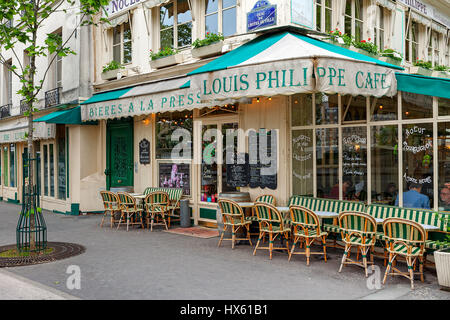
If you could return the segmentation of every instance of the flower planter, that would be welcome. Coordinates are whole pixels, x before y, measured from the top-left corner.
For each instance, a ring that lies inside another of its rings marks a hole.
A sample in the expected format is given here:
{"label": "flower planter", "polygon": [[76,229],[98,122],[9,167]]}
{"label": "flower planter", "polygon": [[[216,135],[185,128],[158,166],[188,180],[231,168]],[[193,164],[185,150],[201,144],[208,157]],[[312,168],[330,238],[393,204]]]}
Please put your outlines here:
{"label": "flower planter", "polygon": [[450,73],[447,71],[432,71],[432,77],[446,78],[450,79]]}
{"label": "flower planter", "polygon": [[327,40],[322,40],[330,44],[334,45],[348,49],[350,49],[350,46],[346,45],[345,43],[341,43],[337,41],[330,39],[325,39]]}
{"label": "flower planter", "polygon": [[223,41],[219,41],[206,46],[201,47],[192,49],[192,55],[194,58],[198,58],[200,59],[214,56],[218,55],[222,53]]}
{"label": "flower planter", "polygon": [[115,70],[111,70],[104,72],[102,72],[101,75],[102,80],[109,80],[120,79],[120,78],[128,75],[128,70],[126,69],[113,69]]}
{"label": "flower planter", "polygon": [[351,49],[361,54],[371,57],[375,59],[379,59],[380,57],[377,55],[373,55],[375,54],[370,53],[367,51],[360,48],[357,48],[353,46],[351,46]]}
{"label": "flower planter", "polygon": [[182,54],[175,54],[173,55],[172,55],[156,59],[157,60],[152,60],[151,59],[150,64],[153,69],[157,69],[166,67],[178,64],[183,62],[184,60],[184,55]]}
{"label": "flower planter", "polygon": [[438,281],[439,285],[445,289],[446,289],[450,290],[450,250],[448,247],[447,249],[439,250],[434,252],[434,256]]}
{"label": "flower planter", "polygon": [[379,57],[379,60],[384,62],[398,66],[400,66],[402,65],[402,61],[400,60],[394,59],[390,57],[386,56],[381,56],[383,57]]}
{"label": "flower planter", "polygon": [[431,76],[433,71],[422,67],[417,66],[414,66],[410,67],[410,73],[413,74],[421,75],[426,76]]}

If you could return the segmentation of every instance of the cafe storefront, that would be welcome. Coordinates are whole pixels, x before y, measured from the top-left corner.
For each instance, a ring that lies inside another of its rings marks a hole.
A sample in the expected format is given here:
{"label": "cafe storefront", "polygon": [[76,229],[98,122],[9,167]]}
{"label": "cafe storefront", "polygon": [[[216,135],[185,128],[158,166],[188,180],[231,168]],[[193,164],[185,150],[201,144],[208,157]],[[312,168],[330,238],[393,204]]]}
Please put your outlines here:
{"label": "cafe storefront", "polygon": [[[403,69],[351,51],[292,32],[277,32],[261,36],[186,75],[108,92],[98,93],[82,104],[82,121],[100,120],[97,131],[102,140],[98,146],[102,171],[96,173],[104,179],[103,189],[117,188],[140,193],[150,186],[182,188],[184,196],[189,198],[195,223],[214,224],[216,220],[216,203],[221,192],[248,191],[252,199],[263,194],[273,194],[280,205],[286,204],[291,194],[394,204],[398,191],[407,189],[407,182],[415,179],[424,185],[423,192],[430,196],[432,208],[438,205],[437,189],[446,177],[441,168],[445,168],[446,144],[447,138],[445,116],[440,117],[450,97],[433,97],[414,92],[398,92],[397,85],[398,80]],[[102,210],[99,196],[85,207],[91,210]],[[439,81],[440,92],[445,92],[446,82]],[[259,157],[264,153],[267,161]],[[232,147],[232,153],[225,152]]]}

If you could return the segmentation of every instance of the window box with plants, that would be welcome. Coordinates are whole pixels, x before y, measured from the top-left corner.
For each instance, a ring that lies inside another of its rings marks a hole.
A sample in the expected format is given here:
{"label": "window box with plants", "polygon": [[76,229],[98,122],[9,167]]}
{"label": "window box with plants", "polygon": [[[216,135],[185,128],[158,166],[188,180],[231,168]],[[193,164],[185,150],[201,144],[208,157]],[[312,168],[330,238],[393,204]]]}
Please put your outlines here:
{"label": "window box with plants", "polygon": [[446,66],[442,65],[438,66],[436,66],[433,68],[432,75],[434,77],[446,78],[450,78],[450,68]]}
{"label": "window box with plants", "polygon": [[377,59],[379,59],[379,53],[378,48],[375,44],[371,42],[371,37],[367,40],[368,41],[364,40],[359,41],[361,42],[353,41],[352,46],[353,44],[353,48],[351,47],[352,50],[357,51],[357,52],[370,57]]}
{"label": "window box with plants", "polygon": [[335,30],[331,31],[328,32],[329,36],[327,40],[328,43],[346,48],[348,48],[352,45],[353,41],[352,37],[350,35],[346,34],[342,34],[342,33],[337,27]]}
{"label": "window box with plants", "polygon": [[193,42],[192,57],[200,59],[215,56],[221,54],[223,45],[224,37],[219,32],[218,34],[207,32],[205,39],[198,39]]}
{"label": "window box with plants", "polygon": [[111,62],[104,66],[101,75],[102,80],[106,80],[119,79],[124,76],[128,76],[128,70],[119,63],[118,62],[113,60]]}
{"label": "window box with plants", "polygon": [[397,51],[393,49],[388,48],[381,52],[380,51],[380,56],[379,60],[380,60],[387,63],[399,66],[403,65],[402,64],[403,58],[401,54]]}
{"label": "window box with plants", "polygon": [[151,68],[156,69],[162,68],[178,64],[183,62],[184,60],[184,55],[180,53],[179,53],[178,49],[174,49],[169,47],[166,47],[155,53],[151,50],[150,51],[150,62]]}
{"label": "window box with plants", "polygon": [[413,63],[413,67],[412,65],[409,70],[411,74],[414,74],[426,76],[431,76],[433,71],[432,70],[432,63],[430,62],[426,62],[422,60],[417,59],[417,61]]}

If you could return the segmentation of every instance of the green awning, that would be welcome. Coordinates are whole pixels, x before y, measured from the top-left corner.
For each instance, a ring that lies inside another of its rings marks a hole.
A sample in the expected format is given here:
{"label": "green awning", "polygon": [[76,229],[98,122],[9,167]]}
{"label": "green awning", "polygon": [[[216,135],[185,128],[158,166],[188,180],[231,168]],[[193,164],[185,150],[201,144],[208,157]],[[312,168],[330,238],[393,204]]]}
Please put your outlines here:
{"label": "green awning", "polygon": [[78,124],[78,125],[82,124],[81,119],[81,107],[79,106],[74,108],[66,110],[56,111],[34,120],[34,122],[42,122],[60,124]]}
{"label": "green awning", "polygon": [[111,91],[96,94],[87,100],[81,103],[82,104],[88,104],[105,101],[118,99],[128,92],[135,87],[130,87],[128,88],[127,88]]}
{"label": "green awning", "polygon": [[397,85],[398,91],[400,91],[419,94],[439,97],[443,98],[450,99],[450,79],[443,78],[431,77],[410,74],[396,73]]}

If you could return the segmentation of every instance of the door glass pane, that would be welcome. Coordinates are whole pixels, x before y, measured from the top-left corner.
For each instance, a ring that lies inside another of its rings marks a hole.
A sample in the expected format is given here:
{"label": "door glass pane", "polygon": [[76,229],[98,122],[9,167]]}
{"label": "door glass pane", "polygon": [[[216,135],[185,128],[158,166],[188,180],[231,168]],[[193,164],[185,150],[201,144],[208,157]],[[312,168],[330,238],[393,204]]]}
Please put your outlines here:
{"label": "door glass pane", "polygon": [[392,98],[387,97],[379,98],[370,98],[370,105],[372,117],[371,120],[374,121],[380,121],[397,120],[398,100],[397,95]]}
{"label": "door glass pane", "polygon": [[238,123],[228,123],[222,125],[223,149],[222,179],[222,188],[221,192],[228,192],[237,191],[237,188],[232,186],[228,186],[226,176],[227,178],[227,164],[237,163],[238,138]]}
{"label": "door glass pane", "polygon": [[15,160],[16,148],[15,144],[10,144],[10,185],[11,187],[15,187],[16,185],[15,166]]}
{"label": "door glass pane", "polygon": [[222,28],[223,32],[222,32],[225,37],[233,35],[236,33],[236,7],[232,7],[234,8],[227,9],[223,11],[223,19]]}
{"label": "door glass pane", "polygon": [[216,156],[217,156],[216,150],[217,148],[217,125],[202,125],[202,149],[201,192],[201,201],[210,202],[217,202],[218,183],[217,166]]}
{"label": "door glass pane", "polygon": [[428,208],[433,207],[433,169],[432,165],[433,161],[433,125],[431,124],[419,124],[403,125],[403,167],[404,171],[403,176],[404,191],[403,198],[403,207],[412,208]]}
{"label": "door glass pane", "polygon": [[[65,140],[65,136],[61,136],[58,140],[58,199],[66,200],[66,196],[66,157],[65,153],[66,150],[65,145],[66,141]],[[62,130],[59,132],[64,133],[65,131],[66,130]],[[62,128],[65,129],[64,125]]]}
{"label": "door glass pane", "polygon": [[49,172],[50,182],[50,196],[53,197],[55,196],[54,176],[54,146],[53,144],[49,144],[49,168],[50,174]]}
{"label": "door glass pane", "polygon": [[293,95],[291,99],[292,113],[292,127],[299,126],[303,126],[312,125],[313,120],[312,117],[312,95],[308,94],[300,94],[296,95]]}
{"label": "door glass pane", "polygon": [[371,127],[371,149],[372,199],[372,203],[379,203],[387,205],[395,205],[395,201],[398,193],[398,126],[379,126]]}
{"label": "door glass pane", "polygon": [[337,128],[326,128],[321,129],[316,129],[316,145],[317,179],[317,197],[322,198],[330,198],[339,199],[339,182],[338,173],[339,157],[338,142],[339,144],[338,135],[339,133]]}
{"label": "door glass pane", "polygon": [[327,124],[338,124],[338,95],[328,95],[319,93],[315,95],[316,115],[316,125]]}
{"label": "door glass pane", "polygon": [[44,157],[43,161],[44,171],[44,195],[47,196],[48,196],[48,174],[48,145],[44,145],[43,147]]}
{"label": "door glass pane", "polygon": [[439,211],[450,211],[450,122],[444,123],[438,123],[438,148],[439,180]]}
{"label": "door glass pane", "polygon": [[344,200],[353,200],[367,202],[367,131],[366,127],[347,127],[342,129],[342,139],[343,157],[342,161],[343,165],[343,187],[342,194]]}
{"label": "door glass pane", "polygon": [[296,130],[292,131],[292,155],[293,193],[295,195],[313,196],[314,192],[313,187],[313,154],[314,150],[313,145],[313,129],[308,130]]}
{"label": "door glass pane", "polygon": [[433,115],[433,97],[429,96],[411,93],[406,92],[402,92],[402,113],[403,119],[412,119],[431,118]]}

